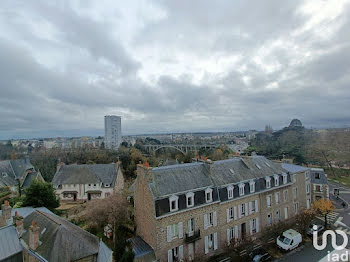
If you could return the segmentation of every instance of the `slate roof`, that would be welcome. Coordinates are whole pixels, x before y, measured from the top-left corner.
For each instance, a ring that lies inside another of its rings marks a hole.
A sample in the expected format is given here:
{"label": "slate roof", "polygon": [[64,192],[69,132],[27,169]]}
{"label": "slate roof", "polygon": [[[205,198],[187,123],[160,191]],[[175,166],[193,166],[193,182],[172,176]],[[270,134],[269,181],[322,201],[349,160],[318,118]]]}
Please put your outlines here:
{"label": "slate roof", "polygon": [[155,251],[139,236],[135,236],[137,237],[131,238],[127,241],[131,242],[133,253],[135,254],[135,258],[138,258],[146,255]]}
{"label": "slate roof", "polygon": [[199,162],[152,168],[152,181],[149,185],[155,198],[162,197],[176,193],[189,191],[195,189],[232,184],[273,175],[276,174],[280,174],[289,172],[282,167],[281,163],[277,163],[267,159],[262,156],[253,156],[249,157],[243,157],[224,160],[219,161],[215,161],[210,164],[202,162]]}
{"label": "slate roof", "polygon": [[109,261],[112,262],[113,260],[113,254],[112,250],[107,247],[104,243],[105,242],[100,241],[99,244],[99,251],[98,255],[97,262],[105,262]]}
{"label": "slate roof", "polygon": [[155,197],[163,196],[177,192],[182,192],[190,190],[197,188],[202,188],[212,186],[213,182],[206,167],[204,163],[200,162],[196,163],[193,163],[159,167],[152,169],[153,181],[150,186]]}
{"label": "slate roof", "polygon": [[12,226],[7,226],[0,228],[0,261],[5,260],[5,259],[15,255],[16,254],[21,253],[23,249],[22,245],[20,243],[18,236],[17,231],[15,227],[11,225]]}
{"label": "slate roof", "polygon": [[0,161],[0,187],[3,186],[14,186],[18,184],[16,179],[23,179],[24,175],[27,170],[31,170],[34,171],[34,166],[30,163],[29,159],[19,159],[15,160],[6,160]]}
{"label": "slate roof", "polygon": [[[97,237],[64,219],[55,215],[36,210],[23,219],[24,228],[28,229],[34,220],[40,228],[41,233],[40,236],[40,244],[36,251],[40,256],[51,262],[66,261],[72,261],[92,255],[97,255],[99,250],[99,241]],[[27,243],[29,243],[29,231],[27,230],[23,234],[22,239]]]}
{"label": "slate roof", "polygon": [[25,178],[23,182],[22,183],[22,187],[29,187],[31,184],[34,178],[35,179],[42,179],[42,178],[39,172],[33,171],[35,172],[28,173]]}
{"label": "slate roof", "polygon": [[293,174],[301,172],[305,172],[306,171],[310,169],[307,167],[305,167],[297,165],[286,163],[282,163],[282,167],[288,171],[289,172]]}
{"label": "slate roof", "polygon": [[[325,173],[323,169],[317,168],[311,168],[311,183],[318,184],[328,184],[328,180]],[[315,177],[315,173],[319,173],[320,175],[320,179],[316,179]]]}
{"label": "slate roof", "polygon": [[[51,214],[53,214],[51,211],[44,207],[35,208],[31,207],[22,207],[20,208],[12,208],[11,213],[11,218],[7,221],[8,225],[12,225],[13,223],[13,216],[15,216],[16,211],[20,217],[21,215],[24,219],[26,217],[36,210],[40,210],[39,211]],[[2,211],[0,208],[0,216],[2,215]]]}
{"label": "slate roof", "polygon": [[90,164],[79,165],[75,164],[71,165],[63,165],[55,175],[53,181],[54,186],[65,184],[96,184],[100,183],[107,184],[111,184],[113,187],[116,180],[117,175],[116,164],[112,163],[113,164],[96,164],[88,165]]}

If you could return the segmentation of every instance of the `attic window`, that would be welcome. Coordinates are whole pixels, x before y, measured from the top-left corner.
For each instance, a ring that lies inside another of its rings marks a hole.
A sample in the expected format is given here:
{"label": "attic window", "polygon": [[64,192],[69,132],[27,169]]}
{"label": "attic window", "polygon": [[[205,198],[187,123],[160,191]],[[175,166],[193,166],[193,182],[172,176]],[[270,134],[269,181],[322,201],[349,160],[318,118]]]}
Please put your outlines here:
{"label": "attic window", "polygon": [[192,192],[190,192],[186,194],[186,201],[187,207],[193,207],[194,205],[194,193]]}
{"label": "attic window", "polygon": [[232,174],[234,174],[234,170],[230,168],[231,169],[229,169]]}
{"label": "attic window", "polygon": [[269,167],[271,167],[269,163],[267,162],[264,163]]}
{"label": "attic window", "polygon": [[233,186],[230,185],[227,187],[228,199],[232,199],[233,197]]}
{"label": "attic window", "polygon": [[245,194],[244,187],[245,189],[245,185],[246,184],[242,183],[240,184],[239,185],[239,195],[242,196]]}
{"label": "attic window", "polygon": [[274,178],[275,186],[279,186],[279,176],[278,175],[274,175]]}
{"label": "attic window", "polygon": [[45,233],[46,231],[46,227],[41,231],[41,235]]}
{"label": "attic window", "polygon": [[8,176],[6,172],[3,172],[2,174],[2,178],[3,176],[4,178]]}
{"label": "attic window", "polygon": [[268,177],[265,177],[266,184],[266,188],[270,188],[271,186],[271,177],[267,176]]}
{"label": "attic window", "polygon": [[287,174],[285,173],[282,174],[283,178],[283,184],[286,184],[287,182]]}
{"label": "attic window", "polygon": [[256,167],[259,169],[261,169],[260,165],[256,164]]}
{"label": "attic window", "polygon": [[254,193],[255,191],[255,182],[256,181],[252,180],[249,182],[250,186],[250,193]]}
{"label": "attic window", "polygon": [[170,212],[173,212],[178,210],[178,196],[173,195],[173,196],[169,198]]}
{"label": "attic window", "polygon": [[213,198],[212,193],[213,190],[211,188],[207,188],[205,191],[206,200],[207,204],[208,202],[212,202]]}

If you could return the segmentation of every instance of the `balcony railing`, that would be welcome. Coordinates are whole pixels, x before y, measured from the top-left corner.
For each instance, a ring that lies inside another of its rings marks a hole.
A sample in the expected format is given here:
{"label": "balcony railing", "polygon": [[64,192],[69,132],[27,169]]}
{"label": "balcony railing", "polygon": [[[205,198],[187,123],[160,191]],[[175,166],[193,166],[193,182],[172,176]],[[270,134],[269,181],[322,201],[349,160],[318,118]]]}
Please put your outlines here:
{"label": "balcony railing", "polygon": [[200,239],[201,238],[200,235],[200,230],[198,229],[199,230],[195,230],[195,231],[190,233],[186,233],[185,240],[186,243],[190,243]]}

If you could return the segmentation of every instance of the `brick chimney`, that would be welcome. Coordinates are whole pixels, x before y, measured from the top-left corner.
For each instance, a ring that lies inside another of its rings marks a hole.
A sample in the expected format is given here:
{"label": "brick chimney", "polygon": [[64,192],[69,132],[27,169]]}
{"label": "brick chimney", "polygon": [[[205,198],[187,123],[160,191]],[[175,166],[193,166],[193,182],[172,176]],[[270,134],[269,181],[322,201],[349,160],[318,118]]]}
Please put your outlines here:
{"label": "brick chimney", "polygon": [[5,220],[9,220],[11,217],[11,213],[12,209],[10,205],[9,206],[9,201],[7,200],[5,200],[1,207],[2,212],[2,216],[3,216]]}
{"label": "brick chimney", "polygon": [[13,218],[14,224],[15,222],[16,227],[19,237],[22,237],[23,231],[24,230],[23,223],[23,218],[21,215],[20,217],[18,213],[16,210],[15,215]]}
{"label": "brick chimney", "polygon": [[31,226],[29,228],[29,248],[33,250],[36,250],[39,245],[40,229],[37,225],[35,221],[33,221]]}

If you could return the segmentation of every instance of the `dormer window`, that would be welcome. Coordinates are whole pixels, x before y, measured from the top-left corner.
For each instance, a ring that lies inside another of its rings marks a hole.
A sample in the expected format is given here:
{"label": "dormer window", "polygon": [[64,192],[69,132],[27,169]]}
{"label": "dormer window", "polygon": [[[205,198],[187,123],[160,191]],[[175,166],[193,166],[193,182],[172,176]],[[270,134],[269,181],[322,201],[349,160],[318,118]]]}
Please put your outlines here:
{"label": "dormer window", "polygon": [[210,188],[207,188],[205,191],[206,202],[209,203],[207,202],[212,202],[213,197],[212,196],[212,191],[214,191]]}
{"label": "dormer window", "polygon": [[314,177],[316,178],[314,179],[320,179],[320,173],[315,173]]}
{"label": "dormer window", "polygon": [[249,183],[250,187],[250,193],[254,193],[255,191],[255,181],[251,180]]}
{"label": "dormer window", "polygon": [[3,176],[4,178],[7,177],[7,173],[5,172],[3,172],[2,174],[2,178]]}
{"label": "dormer window", "polygon": [[287,182],[287,174],[285,173],[282,174],[283,180],[283,184],[286,184]]}
{"label": "dormer window", "polygon": [[173,212],[178,210],[178,196],[173,195],[173,196],[169,198],[170,210],[170,212]]}
{"label": "dormer window", "polygon": [[274,175],[274,182],[275,186],[279,186],[279,176],[278,175]]}
{"label": "dormer window", "polygon": [[271,186],[271,177],[267,177],[269,176],[265,177],[266,184],[266,188],[270,188]]}
{"label": "dormer window", "polygon": [[228,200],[229,199],[233,199],[233,185],[232,187],[231,185],[227,187]]}
{"label": "dormer window", "polygon": [[240,184],[239,185],[239,195],[242,196],[245,194],[245,189],[244,191],[245,185],[246,184],[242,183]]}
{"label": "dormer window", "polygon": [[110,184],[104,184],[105,187],[110,187]]}
{"label": "dormer window", "polygon": [[190,192],[186,194],[186,204],[188,208],[191,207],[195,206],[194,205],[194,193],[192,192]]}

